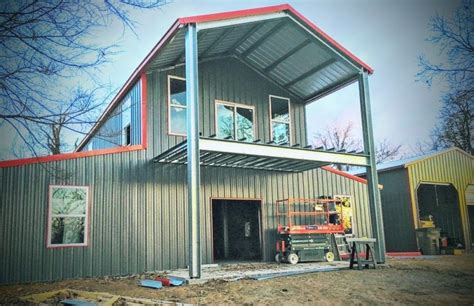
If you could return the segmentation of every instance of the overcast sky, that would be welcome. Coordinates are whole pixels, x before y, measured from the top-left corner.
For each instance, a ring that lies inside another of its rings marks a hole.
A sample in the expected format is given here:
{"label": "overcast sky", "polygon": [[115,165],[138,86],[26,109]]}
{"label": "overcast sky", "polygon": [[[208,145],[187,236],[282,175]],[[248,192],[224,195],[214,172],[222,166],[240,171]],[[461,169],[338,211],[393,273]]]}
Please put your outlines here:
{"label": "overcast sky", "polygon": [[[440,0],[404,0],[400,1],[388,0],[307,0],[305,1],[286,1],[292,6],[357,56],[374,68],[375,72],[369,79],[375,136],[376,140],[389,139],[392,143],[401,144],[408,150],[418,142],[425,140],[434,126],[444,84],[434,83],[432,89],[420,82],[415,82],[415,75],[418,71],[417,56],[423,53],[435,61],[443,61],[439,56],[439,50],[425,40],[430,34],[428,25],[430,17],[436,14],[449,15],[458,5],[460,1]],[[113,57],[113,62],[104,67],[98,77],[116,87],[121,86],[146,55],[177,18],[186,16],[265,6],[285,3],[281,1],[224,1],[182,1],[176,0],[159,10],[142,12],[132,14],[132,19],[137,20],[136,35],[128,31],[120,40],[121,52]],[[333,124],[353,121],[356,127],[360,132],[360,117],[357,84],[313,103],[307,107],[308,126],[309,136]],[[98,39],[110,40],[122,33],[122,28],[113,26],[98,34]],[[3,158],[8,157],[8,152],[0,152]]]}

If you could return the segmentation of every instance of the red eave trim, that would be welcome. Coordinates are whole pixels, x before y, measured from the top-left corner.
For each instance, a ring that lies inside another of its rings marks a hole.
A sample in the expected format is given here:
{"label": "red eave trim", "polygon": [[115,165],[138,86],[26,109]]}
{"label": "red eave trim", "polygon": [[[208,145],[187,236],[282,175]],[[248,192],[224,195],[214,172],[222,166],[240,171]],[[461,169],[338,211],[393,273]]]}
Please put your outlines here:
{"label": "red eave trim", "polygon": [[369,74],[373,74],[374,70],[368,65],[340,44],[320,28],[313,23],[290,5],[288,4],[282,4],[280,5],[270,6],[257,8],[209,14],[180,18],[177,21],[182,25],[193,23],[198,23],[223,20],[235,18],[266,14],[284,11],[288,11],[321,36],[345,55],[360,65],[367,70]]}
{"label": "red eave trim", "polygon": [[275,12],[279,12],[291,9],[291,6],[287,4],[282,4],[280,5],[270,6],[250,9],[238,10],[218,13],[199,15],[181,18],[178,19],[180,24],[198,23],[205,22],[223,20],[242,17],[273,13]]}
{"label": "red eave trim", "polygon": [[[357,176],[351,174],[344,171],[339,170],[334,168],[330,166],[323,166],[322,169],[333,173],[339,175],[356,181],[361,183],[366,184],[368,183],[367,180]],[[379,183],[378,187],[379,189],[383,189],[383,185],[380,185]]]}
{"label": "red eave trim", "polygon": [[320,167],[325,170],[336,174],[359,182],[365,184],[367,184],[367,180],[357,176],[351,174],[337,169],[333,168],[329,166]]}
{"label": "red eave trim", "polygon": [[133,145],[131,146],[121,147],[88,151],[84,151],[78,152],[68,153],[38,157],[27,158],[12,160],[0,161],[0,168],[19,166],[31,164],[42,163],[48,162],[65,160],[95,156],[117,153],[136,151],[145,149],[143,145]]}

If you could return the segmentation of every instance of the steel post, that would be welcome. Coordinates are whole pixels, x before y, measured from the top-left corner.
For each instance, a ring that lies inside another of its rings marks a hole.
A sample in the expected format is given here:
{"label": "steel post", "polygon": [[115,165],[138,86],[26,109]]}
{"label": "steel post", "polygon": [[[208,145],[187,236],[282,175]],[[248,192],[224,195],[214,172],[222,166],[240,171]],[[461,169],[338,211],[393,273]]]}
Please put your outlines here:
{"label": "steel post", "polygon": [[199,138],[199,112],[198,89],[198,66],[197,33],[196,24],[188,24],[185,39],[185,57],[186,79],[187,123],[187,178],[188,200],[188,217],[189,239],[189,278],[201,278],[201,258],[200,235],[200,171]]}
{"label": "steel post", "polygon": [[376,258],[379,263],[385,263],[385,242],[383,222],[381,202],[378,186],[378,179],[375,156],[375,149],[372,122],[370,100],[368,82],[368,73],[365,71],[359,75],[359,88],[360,102],[362,122],[364,147],[365,154],[369,156],[369,166],[366,167],[368,184],[369,203],[373,235],[376,239],[375,250]]}

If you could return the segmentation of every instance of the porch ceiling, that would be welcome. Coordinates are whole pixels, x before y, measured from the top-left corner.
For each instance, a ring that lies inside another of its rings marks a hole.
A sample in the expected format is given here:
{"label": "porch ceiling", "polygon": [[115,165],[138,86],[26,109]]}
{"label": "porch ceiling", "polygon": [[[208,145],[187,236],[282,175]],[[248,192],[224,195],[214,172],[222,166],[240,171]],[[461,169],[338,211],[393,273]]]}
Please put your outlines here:
{"label": "porch ceiling", "polygon": [[[231,57],[235,58],[278,86],[288,91],[305,102],[309,102],[325,95],[356,80],[358,73],[364,69],[359,63],[346,56],[323,37],[288,12],[284,11],[276,13],[208,22],[198,23],[198,53],[200,62],[212,59]],[[150,65],[151,68],[164,69],[184,64],[185,51],[184,49],[185,27],[181,26],[170,41],[153,60]]]}
{"label": "porch ceiling", "polygon": [[[368,166],[367,156],[361,154],[341,153],[276,145],[268,145],[257,143],[252,143],[229,140],[222,140],[206,138],[200,138],[200,160],[202,166],[212,166],[276,171],[293,172],[300,172],[320,167],[331,164],[346,164],[362,166]],[[162,163],[187,164],[187,148],[185,140],[154,158],[153,161]]]}

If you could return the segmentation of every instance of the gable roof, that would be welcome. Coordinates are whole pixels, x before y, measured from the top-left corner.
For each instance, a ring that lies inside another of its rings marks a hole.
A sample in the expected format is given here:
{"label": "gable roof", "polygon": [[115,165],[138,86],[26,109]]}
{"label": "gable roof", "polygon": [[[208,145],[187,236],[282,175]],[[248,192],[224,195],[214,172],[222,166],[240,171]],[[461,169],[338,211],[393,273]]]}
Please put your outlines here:
{"label": "gable roof", "polygon": [[233,56],[281,88],[285,89],[305,102],[313,101],[342,87],[356,81],[360,71],[366,71],[372,75],[373,69],[345,48],[288,4],[283,4],[258,8],[178,18],[133,72],[93,127],[80,143],[76,151],[80,151],[105,120],[107,116],[121,100],[132,86],[148,68],[170,67],[184,64],[184,40],[186,25],[195,23],[198,27],[198,46],[200,61],[203,57],[222,56]]}

